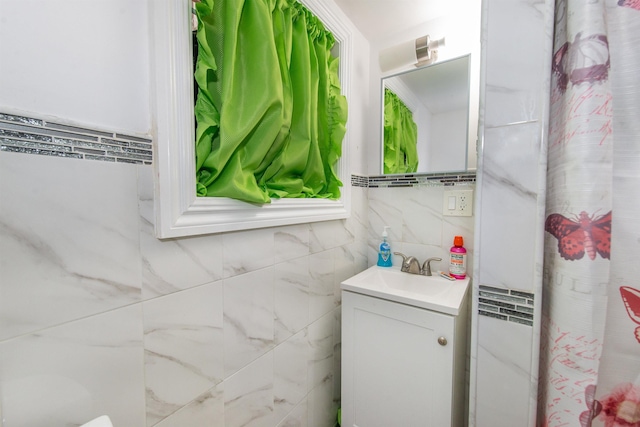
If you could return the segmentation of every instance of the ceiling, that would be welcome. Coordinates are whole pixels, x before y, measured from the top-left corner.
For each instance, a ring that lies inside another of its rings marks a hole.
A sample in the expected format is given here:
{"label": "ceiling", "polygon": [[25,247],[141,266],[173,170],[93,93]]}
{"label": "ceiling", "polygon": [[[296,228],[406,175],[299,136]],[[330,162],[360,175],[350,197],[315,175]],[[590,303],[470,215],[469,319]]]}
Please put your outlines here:
{"label": "ceiling", "polygon": [[333,0],[349,18],[360,32],[370,41],[380,39],[386,36],[397,32],[401,29],[411,28],[427,21],[451,14],[460,6],[459,1],[449,0]]}

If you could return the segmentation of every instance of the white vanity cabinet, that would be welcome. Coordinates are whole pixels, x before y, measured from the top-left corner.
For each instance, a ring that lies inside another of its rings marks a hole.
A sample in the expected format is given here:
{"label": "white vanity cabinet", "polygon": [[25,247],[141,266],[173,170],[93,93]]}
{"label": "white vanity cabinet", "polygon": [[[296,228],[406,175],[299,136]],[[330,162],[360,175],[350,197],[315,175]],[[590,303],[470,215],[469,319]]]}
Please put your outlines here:
{"label": "white vanity cabinet", "polygon": [[463,426],[466,422],[465,378],[467,367],[467,299],[464,291],[456,315],[442,313],[424,308],[345,290],[343,285],[342,298],[342,427],[430,427]]}

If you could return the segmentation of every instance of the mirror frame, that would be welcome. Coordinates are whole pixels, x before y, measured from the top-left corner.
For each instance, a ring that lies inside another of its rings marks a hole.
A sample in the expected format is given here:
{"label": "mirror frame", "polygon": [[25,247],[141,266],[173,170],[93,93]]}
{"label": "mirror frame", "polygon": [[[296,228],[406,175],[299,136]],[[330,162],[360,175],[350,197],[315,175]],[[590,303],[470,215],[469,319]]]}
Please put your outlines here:
{"label": "mirror frame", "polygon": [[380,82],[380,143],[380,153],[379,176],[390,176],[407,175],[403,173],[397,174],[384,174],[384,152],[385,148],[384,141],[384,106],[385,80],[388,79],[423,70],[439,65],[464,58],[468,58],[467,65],[467,102],[466,135],[465,169],[421,172],[418,171],[407,174],[410,175],[419,175],[423,176],[449,174],[465,174],[475,172],[475,168],[469,170],[469,152],[472,147],[470,143],[472,88],[472,84],[473,80],[472,75],[473,70],[472,65],[472,53],[468,53],[455,57],[449,58],[411,69],[402,71],[381,77]]}
{"label": "mirror frame", "polygon": [[[340,200],[316,199],[285,199],[273,200],[271,204],[258,205],[226,198],[196,197],[192,53],[191,32],[191,0],[154,0],[149,2],[150,43],[151,47],[150,68],[152,100],[152,132],[154,143],[154,191],[155,233],[158,238],[168,238],[347,218],[350,214],[350,180],[349,155],[350,125],[343,141],[342,155],[337,166],[338,177],[343,183]],[[334,35],[340,58],[339,74],[343,95],[350,99],[352,48],[352,31],[336,11],[331,9],[321,0],[300,0],[303,4],[313,12]]]}

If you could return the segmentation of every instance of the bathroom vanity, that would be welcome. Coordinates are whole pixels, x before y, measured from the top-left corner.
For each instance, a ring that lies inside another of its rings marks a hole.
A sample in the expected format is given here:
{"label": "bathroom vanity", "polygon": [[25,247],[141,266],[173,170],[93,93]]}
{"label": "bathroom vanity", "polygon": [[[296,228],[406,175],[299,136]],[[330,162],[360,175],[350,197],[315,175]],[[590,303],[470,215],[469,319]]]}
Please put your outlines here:
{"label": "bathroom vanity", "polygon": [[452,282],[438,276],[428,277],[401,272],[397,269],[374,266],[342,283],[342,426],[355,427],[427,427],[464,426],[466,422],[466,407],[467,335],[469,279]]}

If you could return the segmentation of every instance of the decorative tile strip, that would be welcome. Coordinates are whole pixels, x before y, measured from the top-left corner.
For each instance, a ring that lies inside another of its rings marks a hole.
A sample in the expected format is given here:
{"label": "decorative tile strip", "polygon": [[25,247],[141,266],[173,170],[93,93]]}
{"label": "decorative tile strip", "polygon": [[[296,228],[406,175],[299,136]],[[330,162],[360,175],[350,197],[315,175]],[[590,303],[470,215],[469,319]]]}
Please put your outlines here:
{"label": "decorative tile strip", "polygon": [[352,186],[357,187],[368,187],[368,177],[359,175],[356,175],[352,174],[351,177],[351,182]]}
{"label": "decorative tile strip", "polygon": [[534,300],[534,294],[529,292],[493,287],[492,286],[480,285],[479,290],[478,312],[480,315],[521,324],[529,326],[533,326],[534,318],[534,310],[533,306]]}
{"label": "decorative tile strip", "polygon": [[77,159],[139,164],[153,164],[153,147],[151,138],[147,138],[57,123],[51,121],[0,112],[0,151],[24,153],[73,158]]}
{"label": "decorative tile strip", "polygon": [[351,182],[352,186],[360,187],[379,188],[396,188],[422,186],[449,186],[475,184],[476,178],[476,173],[449,173],[427,174],[386,175],[373,176],[351,175]]}
{"label": "decorative tile strip", "polygon": [[475,172],[469,172],[467,173],[448,173],[426,174],[385,175],[369,176],[368,181],[368,187],[373,188],[398,187],[408,187],[429,185],[434,186],[449,186],[469,184],[475,184],[476,178]]}
{"label": "decorative tile strip", "polygon": [[[47,120],[0,112],[0,151],[67,157],[81,159],[140,164],[152,164],[153,160],[152,139],[59,123]],[[448,186],[474,184],[476,180],[476,173],[461,173],[415,174],[367,176],[351,175],[351,186],[378,188],[390,187],[395,188],[429,185],[436,186]]]}

